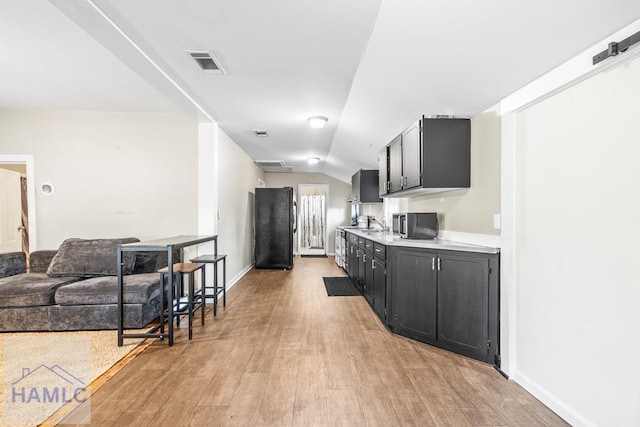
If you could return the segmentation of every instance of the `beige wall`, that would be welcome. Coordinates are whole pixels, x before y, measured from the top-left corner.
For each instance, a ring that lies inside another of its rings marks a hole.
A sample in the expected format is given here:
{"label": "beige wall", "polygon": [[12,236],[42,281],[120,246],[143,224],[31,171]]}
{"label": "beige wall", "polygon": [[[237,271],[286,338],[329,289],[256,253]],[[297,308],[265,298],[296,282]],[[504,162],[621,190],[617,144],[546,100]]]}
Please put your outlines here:
{"label": "beige wall", "polygon": [[36,191],[37,247],[41,249],[56,248],[67,237],[101,237],[134,236],[144,239],[181,234],[197,233],[197,122],[183,115],[167,114],[30,110],[0,110],[0,154],[30,154],[34,155],[35,183],[29,183],[39,188],[44,181],[53,184],[56,192],[48,196]]}
{"label": "beige wall", "polygon": [[575,416],[581,425],[606,426],[640,426],[640,333],[640,294],[638,262],[640,199],[638,195],[640,146],[639,141],[640,57],[597,75],[535,105],[516,115],[515,213],[516,365],[520,376],[541,394]]}
{"label": "beige wall", "polygon": [[251,158],[221,130],[218,130],[218,207],[220,214],[218,222],[218,232],[219,252],[227,255],[227,274],[230,281],[234,281],[253,264],[253,245],[254,237],[253,233],[254,219],[253,215],[255,190],[259,178],[264,180],[264,172],[254,164]]}
{"label": "beige wall", "polygon": [[348,201],[351,195],[351,185],[335,179],[323,174],[291,173],[265,173],[265,182],[267,187],[284,187],[288,186],[293,187],[299,199],[298,188],[298,184],[324,184],[329,185],[329,198],[327,204],[327,229],[328,235],[327,244],[327,254],[334,254],[335,245],[335,230],[337,226],[350,224],[350,205]]}
{"label": "beige wall", "polygon": [[440,228],[444,230],[479,234],[500,235],[500,230],[493,229],[493,214],[500,214],[500,172],[501,146],[500,141],[501,125],[500,118],[494,108],[474,117],[471,121],[471,187],[467,190],[461,190],[411,198],[406,201],[408,211],[417,212],[438,212],[441,219]]}

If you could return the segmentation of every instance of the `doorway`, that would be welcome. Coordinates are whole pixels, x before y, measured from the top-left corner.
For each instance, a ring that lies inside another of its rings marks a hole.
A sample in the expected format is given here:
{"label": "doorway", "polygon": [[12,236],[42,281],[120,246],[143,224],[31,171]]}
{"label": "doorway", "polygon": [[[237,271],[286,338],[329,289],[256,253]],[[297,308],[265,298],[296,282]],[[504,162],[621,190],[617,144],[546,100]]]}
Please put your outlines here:
{"label": "doorway", "polygon": [[326,256],[327,238],[327,218],[326,220],[327,209],[326,205],[329,193],[329,186],[325,184],[299,184],[298,188],[299,200],[298,214],[299,218],[298,231],[298,245],[300,256]]}
{"label": "doorway", "polygon": [[0,154],[0,204],[2,212],[0,216],[0,251],[23,251],[27,254],[37,249],[36,242],[35,193],[33,159],[33,155],[14,155]]}

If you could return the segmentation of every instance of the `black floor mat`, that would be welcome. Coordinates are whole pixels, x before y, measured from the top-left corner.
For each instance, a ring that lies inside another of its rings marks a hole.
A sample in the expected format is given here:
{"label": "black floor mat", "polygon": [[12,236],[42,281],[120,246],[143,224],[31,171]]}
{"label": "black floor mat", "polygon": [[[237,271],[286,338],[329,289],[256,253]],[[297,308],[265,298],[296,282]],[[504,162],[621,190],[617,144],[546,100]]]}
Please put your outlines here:
{"label": "black floor mat", "polygon": [[308,254],[304,254],[300,256],[302,257],[313,258],[327,258],[327,256],[326,254],[320,255]]}
{"label": "black floor mat", "polygon": [[350,278],[346,277],[323,277],[324,282],[328,297],[329,296],[356,296],[361,295],[358,289],[355,287]]}

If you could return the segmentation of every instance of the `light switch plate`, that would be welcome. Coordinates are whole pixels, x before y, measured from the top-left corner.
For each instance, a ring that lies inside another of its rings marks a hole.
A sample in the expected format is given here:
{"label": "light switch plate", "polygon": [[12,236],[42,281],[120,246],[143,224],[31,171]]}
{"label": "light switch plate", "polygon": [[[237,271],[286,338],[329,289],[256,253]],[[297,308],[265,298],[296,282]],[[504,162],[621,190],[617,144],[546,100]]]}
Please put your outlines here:
{"label": "light switch plate", "polygon": [[497,213],[495,214],[493,214],[493,228],[497,230],[500,230],[501,228],[501,214]]}

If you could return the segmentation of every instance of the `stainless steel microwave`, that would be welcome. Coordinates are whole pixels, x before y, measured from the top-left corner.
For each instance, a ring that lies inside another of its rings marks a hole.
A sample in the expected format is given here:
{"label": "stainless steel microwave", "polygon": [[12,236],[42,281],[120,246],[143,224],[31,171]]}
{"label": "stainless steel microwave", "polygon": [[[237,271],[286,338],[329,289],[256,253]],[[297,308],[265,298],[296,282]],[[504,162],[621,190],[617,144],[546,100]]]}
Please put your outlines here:
{"label": "stainless steel microwave", "polygon": [[437,217],[437,213],[403,213],[398,215],[398,233],[402,238],[411,239],[432,239],[437,238],[439,230],[439,226]]}

